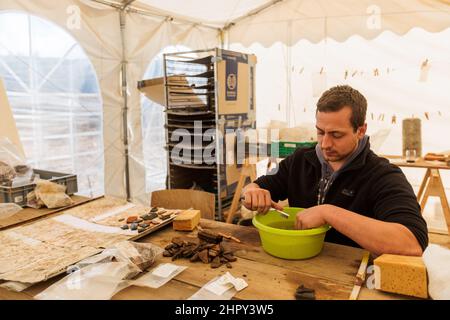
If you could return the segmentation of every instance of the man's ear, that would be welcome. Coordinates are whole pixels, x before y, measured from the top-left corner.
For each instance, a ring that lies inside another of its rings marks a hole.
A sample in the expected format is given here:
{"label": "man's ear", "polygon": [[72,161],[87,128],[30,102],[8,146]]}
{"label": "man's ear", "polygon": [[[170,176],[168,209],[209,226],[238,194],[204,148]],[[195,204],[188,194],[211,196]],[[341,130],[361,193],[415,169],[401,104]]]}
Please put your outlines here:
{"label": "man's ear", "polygon": [[364,125],[358,128],[357,135],[358,133],[358,139],[362,139],[365,135],[367,130],[367,123],[364,123]]}

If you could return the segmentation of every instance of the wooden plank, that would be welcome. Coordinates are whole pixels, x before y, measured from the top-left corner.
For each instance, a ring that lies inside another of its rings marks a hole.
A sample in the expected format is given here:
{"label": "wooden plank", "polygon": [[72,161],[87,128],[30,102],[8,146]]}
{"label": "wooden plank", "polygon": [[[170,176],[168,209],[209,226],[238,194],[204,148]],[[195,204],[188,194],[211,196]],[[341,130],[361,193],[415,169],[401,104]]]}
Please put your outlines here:
{"label": "wooden plank", "polygon": [[88,198],[83,196],[73,195],[71,197],[75,204],[63,208],[53,209],[42,209],[26,208],[20,211],[16,214],[12,216],[5,219],[0,219],[0,230],[16,226],[25,222],[30,222],[36,220],[45,216],[53,214],[61,211],[66,210],[81,204],[98,199],[103,197],[93,198]]}

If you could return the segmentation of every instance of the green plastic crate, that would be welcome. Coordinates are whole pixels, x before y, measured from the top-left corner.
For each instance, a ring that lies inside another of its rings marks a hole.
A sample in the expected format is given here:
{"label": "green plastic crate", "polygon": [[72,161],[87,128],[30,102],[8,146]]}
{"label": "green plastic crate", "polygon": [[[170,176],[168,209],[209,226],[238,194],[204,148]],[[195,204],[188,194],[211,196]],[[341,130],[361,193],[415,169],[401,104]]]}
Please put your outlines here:
{"label": "green plastic crate", "polygon": [[316,141],[300,142],[277,141],[276,141],[271,143],[271,155],[274,156],[278,153],[278,157],[280,158],[284,158],[288,156],[293,153],[296,149],[301,148],[311,148],[315,147],[317,143]]}

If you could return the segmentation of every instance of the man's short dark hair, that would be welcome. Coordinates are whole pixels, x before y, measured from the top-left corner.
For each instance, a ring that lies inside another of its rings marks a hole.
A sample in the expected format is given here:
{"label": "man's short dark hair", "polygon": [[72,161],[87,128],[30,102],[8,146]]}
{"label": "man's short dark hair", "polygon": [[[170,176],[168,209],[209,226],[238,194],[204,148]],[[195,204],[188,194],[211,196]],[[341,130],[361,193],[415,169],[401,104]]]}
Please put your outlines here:
{"label": "man's short dark hair", "polygon": [[317,103],[317,107],[316,112],[335,112],[340,111],[343,107],[348,106],[352,109],[352,115],[350,119],[351,124],[355,132],[359,127],[363,126],[366,118],[367,102],[365,97],[358,91],[347,85],[339,85],[329,89],[323,93]]}

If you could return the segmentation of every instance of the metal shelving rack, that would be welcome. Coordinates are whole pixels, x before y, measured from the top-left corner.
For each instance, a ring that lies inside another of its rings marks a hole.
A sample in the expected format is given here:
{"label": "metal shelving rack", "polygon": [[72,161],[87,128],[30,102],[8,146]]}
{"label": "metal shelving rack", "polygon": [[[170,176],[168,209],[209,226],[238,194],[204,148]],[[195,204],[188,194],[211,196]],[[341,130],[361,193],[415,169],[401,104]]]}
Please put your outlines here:
{"label": "metal shelving rack", "polygon": [[168,172],[167,181],[167,188],[191,188],[194,184],[202,190],[216,194],[216,220],[222,220],[224,210],[230,206],[236,184],[227,180],[227,166],[218,160],[225,156],[225,142],[219,137],[225,137],[225,129],[244,130],[248,128],[255,128],[254,86],[254,63],[250,67],[251,71],[248,81],[242,81],[243,86],[250,81],[251,88],[249,100],[245,107],[250,111],[233,115],[222,110],[227,110],[219,105],[220,96],[219,87],[223,89],[223,83],[219,86],[222,81],[227,82],[222,63],[221,71],[219,75],[219,63],[223,62],[224,58],[236,56],[242,59],[248,59],[247,55],[215,48],[213,49],[164,54],[164,81],[166,110],[166,120],[165,125]]}

